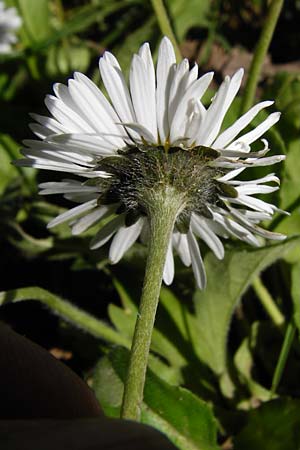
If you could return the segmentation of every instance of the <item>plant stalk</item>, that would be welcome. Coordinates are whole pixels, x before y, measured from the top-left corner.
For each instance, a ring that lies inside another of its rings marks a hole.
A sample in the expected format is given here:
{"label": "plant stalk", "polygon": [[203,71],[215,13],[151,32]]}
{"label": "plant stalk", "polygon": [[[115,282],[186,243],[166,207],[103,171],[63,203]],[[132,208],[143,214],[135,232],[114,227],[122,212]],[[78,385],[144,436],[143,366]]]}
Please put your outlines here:
{"label": "plant stalk", "polygon": [[249,108],[253,105],[257,86],[262,66],[275,30],[276,25],[284,2],[284,0],[272,0],[261,33],[259,40],[256,47],[249,72],[247,81],[241,106],[241,114],[245,113]]}
{"label": "plant stalk", "polygon": [[287,327],[285,335],[284,340],[280,353],[275,370],[272,382],[271,390],[270,395],[270,400],[275,394],[279,384],[282,377],[283,372],[286,366],[287,359],[291,349],[295,335],[296,331],[296,327],[293,322],[290,322]]}
{"label": "plant stalk", "polygon": [[175,35],[172,29],[168,15],[164,5],[163,0],[151,0],[154,11],[160,28],[163,35],[168,37],[171,41],[173,45],[177,61],[178,62],[182,59],[181,52],[178,45]]}
{"label": "plant stalk", "polygon": [[165,186],[155,192],[151,192],[151,197],[148,208],[148,212],[150,224],[150,231],[148,252],[143,289],[133,337],[128,370],[124,388],[124,392],[121,413],[122,418],[140,421],[141,407],[149,353],[153,328],[158,304],[167,252],[176,217],[183,205],[182,193],[180,196],[172,187]]}
{"label": "plant stalk", "polygon": [[275,302],[266,288],[259,277],[256,277],[253,282],[252,286],[256,294],[262,305],[273,322],[276,326],[280,326],[284,324],[285,319],[283,315],[277,306]]}

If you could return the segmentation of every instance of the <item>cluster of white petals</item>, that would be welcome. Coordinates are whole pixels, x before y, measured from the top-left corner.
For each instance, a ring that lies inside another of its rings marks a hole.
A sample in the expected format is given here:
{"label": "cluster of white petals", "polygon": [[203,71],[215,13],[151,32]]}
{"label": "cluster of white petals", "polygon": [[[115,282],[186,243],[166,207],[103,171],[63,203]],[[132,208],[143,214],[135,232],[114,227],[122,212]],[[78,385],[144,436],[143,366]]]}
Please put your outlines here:
{"label": "cluster of white petals", "polygon": [[17,12],[16,8],[12,7],[10,8],[6,8],[4,3],[0,0],[0,54],[10,53],[13,44],[17,43],[17,39],[15,35],[15,31],[21,26],[22,21]]}
{"label": "cluster of white petals", "polygon": [[107,51],[99,62],[101,76],[110,100],[110,102],[92,81],[81,73],[75,73],[68,85],[58,84],[54,85],[54,95],[47,96],[45,102],[52,116],[31,115],[38,122],[31,125],[31,129],[40,140],[27,140],[22,151],[25,157],[18,164],[44,169],[65,172],[84,177],[84,180],[65,179],[60,182],[48,182],[40,185],[41,194],[61,194],[78,205],[60,215],[49,223],[49,228],[69,221],[74,235],[80,234],[104,218],[112,217],[98,230],[91,243],[91,249],[98,249],[112,238],[109,253],[110,260],[113,264],[118,262],[138,238],[147,242],[148,218],[143,214],[132,226],[126,226],[123,214],[116,215],[116,205],[100,205],[98,199],[100,194],[98,184],[84,183],[87,178],[109,177],[108,173],[98,170],[98,162],[103,157],[116,155],[118,150],[146,142],[150,145],[177,146],[187,149],[197,146],[204,146],[219,150],[220,155],[214,162],[215,167],[221,168],[223,175],[217,180],[234,188],[239,195],[233,198],[220,195],[220,204],[207,204],[211,218],[192,212],[188,233],[181,233],[175,226],[168,250],[163,277],[166,284],[170,284],[174,276],[173,248],[177,253],[185,266],[192,266],[197,284],[201,288],[205,287],[206,277],[197,237],[203,240],[219,259],[224,258],[224,248],[220,238],[235,237],[254,246],[260,246],[264,238],[281,240],[284,236],[266,231],[257,225],[262,220],[270,219],[278,208],[253,196],[278,190],[279,180],[273,173],[262,178],[242,182],[236,177],[247,168],[270,165],[282,161],[284,156],[265,156],[269,149],[267,141],[263,139],[261,151],[251,152],[251,145],[279,120],[280,113],[276,112],[271,114],[255,128],[243,134],[244,130],[261,110],[271,105],[273,101],[263,101],[252,108],[221,133],[222,122],[240,87],[244,70],[239,70],[231,77],[226,77],[207,108],[200,102],[213,77],[213,73],[208,73],[199,78],[197,64],[190,71],[189,62],[185,59],[177,65],[172,45],[166,37],[160,44],[157,65],[155,70],[149,46],[144,44],[132,59],[128,87],[116,58]]}

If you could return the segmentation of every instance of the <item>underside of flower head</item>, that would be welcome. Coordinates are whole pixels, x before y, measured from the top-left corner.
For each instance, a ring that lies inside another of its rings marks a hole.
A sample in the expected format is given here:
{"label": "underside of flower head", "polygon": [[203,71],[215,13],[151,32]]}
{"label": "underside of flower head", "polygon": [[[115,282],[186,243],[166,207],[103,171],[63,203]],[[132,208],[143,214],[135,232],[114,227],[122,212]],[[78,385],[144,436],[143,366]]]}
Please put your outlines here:
{"label": "underside of flower head", "polygon": [[156,73],[148,44],[144,44],[132,61],[128,88],[117,60],[107,51],[100,60],[100,71],[110,102],[93,82],[82,74],[76,73],[66,86],[59,84],[54,87],[55,96],[48,96],[45,101],[52,117],[33,115],[37,123],[31,125],[32,130],[41,140],[25,140],[24,157],[18,164],[50,170],[66,172],[82,178],[40,184],[42,194],[61,194],[78,205],[51,221],[49,227],[70,221],[73,234],[79,234],[106,218],[106,222],[92,239],[91,248],[99,248],[112,238],[109,253],[111,263],[117,263],[138,238],[147,244],[151,214],[151,192],[170,186],[182,196],[182,206],[178,212],[169,246],[163,278],[168,285],[172,282],[174,275],[173,248],[186,266],[192,265],[197,285],[203,289],[205,285],[205,272],[196,236],[203,240],[219,259],[223,258],[224,250],[221,238],[236,238],[255,246],[262,245],[262,238],[283,240],[283,235],[266,231],[258,226],[259,221],[270,219],[278,208],[253,196],[268,193],[278,190],[279,180],[273,173],[258,179],[238,180],[239,174],[249,168],[269,165],[282,161],[283,156],[265,156],[269,150],[267,141],[263,138],[261,150],[251,152],[251,144],[261,138],[268,129],[279,120],[279,113],[272,113],[257,127],[243,134],[244,130],[259,112],[274,102],[268,101],[259,103],[234,122],[229,128],[221,131],[223,120],[240,87],[243,71],[239,70],[231,78],[227,76],[207,108],[200,102],[213,76],[211,72],[199,78],[197,64],[190,70],[188,61],[184,60],[177,66],[172,45],[165,37],[160,44]]}

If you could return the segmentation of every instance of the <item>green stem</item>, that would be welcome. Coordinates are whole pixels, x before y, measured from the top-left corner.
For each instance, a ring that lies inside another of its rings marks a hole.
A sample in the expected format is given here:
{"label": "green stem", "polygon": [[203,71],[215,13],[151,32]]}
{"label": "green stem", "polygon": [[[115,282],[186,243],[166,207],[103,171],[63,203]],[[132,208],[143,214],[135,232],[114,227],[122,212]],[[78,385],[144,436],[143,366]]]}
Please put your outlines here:
{"label": "green stem", "polygon": [[64,300],[52,293],[38,287],[28,287],[4,292],[0,292],[0,306],[1,306],[7,303],[16,303],[22,301],[33,300],[38,301],[44,304],[55,314],[85,331],[98,338],[104,339],[110,342],[118,345],[122,345],[126,347],[130,347],[130,342],[116,331],[104,322]]}
{"label": "green stem", "polygon": [[252,286],[258,298],[275,325],[280,327],[284,322],[285,320],[283,315],[277,306],[275,302],[266,288],[259,277],[258,277],[253,280]]}
{"label": "green stem", "polygon": [[261,70],[263,64],[280,14],[284,1],[285,0],[272,0],[269,9],[260,37],[255,50],[254,55],[251,66],[249,72],[244,94],[241,106],[241,113],[246,112],[252,105],[254,101],[256,89],[258,83]]}
{"label": "green stem", "polygon": [[270,395],[271,399],[274,395],[280,382],[284,369],[286,366],[286,362],[293,342],[296,330],[294,323],[290,322],[286,330],[286,334],[285,335],[283,344],[280,353],[273,377]]}
{"label": "green stem", "polygon": [[182,196],[178,194],[175,190],[167,186],[163,189],[151,193],[151,199],[148,198],[148,209],[150,224],[150,230],[148,254],[144,282],[139,311],[136,321],[135,329],[132,344],[129,365],[124,388],[124,392],[121,415],[122,418],[139,421],[147,366],[152,334],[159,298],[166,256],[171,235],[176,217],[181,208],[183,203]]}
{"label": "green stem", "polygon": [[151,0],[154,11],[160,28],[163,35],[167,36],[171,41],[174,47],[176,58],[178,62],[182,59],[181,53],[174,33],[172,29],[168,15],[164,5],[163,0]]}

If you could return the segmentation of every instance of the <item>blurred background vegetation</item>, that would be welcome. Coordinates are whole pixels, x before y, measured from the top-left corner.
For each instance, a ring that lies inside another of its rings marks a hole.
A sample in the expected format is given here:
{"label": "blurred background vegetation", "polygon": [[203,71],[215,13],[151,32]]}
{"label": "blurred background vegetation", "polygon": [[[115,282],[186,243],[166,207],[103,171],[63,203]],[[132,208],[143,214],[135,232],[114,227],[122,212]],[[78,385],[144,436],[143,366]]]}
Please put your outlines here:
{"label": "blurred background vegetation", "polygon": [[[0,319],[41,345],[67,364],[95,387],[98,397],[108,414],[117,416],[119,407],[100,386],[106,386],[117,358],[109,353],[112,343],[129,347],[144,269],[145,249],[138,243],[117,267],[108,265],[106,248],[91,252],[88,245],[93,229],[78,237],[71,237],[68,226],[61,226],[50,232],[45,227],[50,220],[70,205],[58,195],[46,200],[37,194],[37,182],[62,179],[57,175],[12,166],[11,161],[18,158],[23,139],[32,139],[29,112],[48,115],[42,100],[56,82],[66,82],[74,71],[82,71],[101,87],[97,61],[107,48],[117,57],[124,71],[128,73],[132,56],[144,41],[150,42],[154,58],[162,35],[150,0],[6,0],[6,5],[16,7],[23,21],[16,44],[10,54],[0,56],[0,210],[0,291],[12,291],[9,299],[2,293]],[[235,448],[244,450],[256,448],[294,450],[298,438],[293,434],[300,422],[299,402],[300,348],[298,339],[290,339],[288,364],[283,363],[284,375],[278,390],[279,398],[270,402],[270,390],[283,341],[289,326],[296,332],[300,327],[299,242],[300,224],[300,31],[300,0],[286,0],[262,72],[257,95],[260,99],[276,99],[274,109],[283,112],[282,121],[267,134],[273,153],[287,155],[286,163],[275,168],[282,181],[280,193],[273,194],[272,202],[291,213],[291,217],[279,216],[268,226],[293,237],[284,243],[253,251],[229,241],[225,261],[219,263],[205,250],[209,284],[206,293],[195,291],[191,272],[179,264],[173,290],[164,288],[153,341],[151,369],[169,383],[186,387],[213,406],[218,425],[219,441],[224,448],[232,448],[232,435],[237,435]],[[200,73],[213,68],[216,72],[216,82],[206,98],[208,102],[219,81],[242,65],[248,71],[270,2],[266,0],[165,0],[165,5],[183,56],[188,57],[191,65],[198,61]],[[284,410],[290,426],[274,437],[268,431],[271,423],[280,422],[279,412]],[[92,314],[78,321],[61,298],[68,299],[72,305]],[[241,99],[237,98],[226,121],[231,124],[238,115]],[[274,298],[275,314],[264,304],[265,290]],[[263,439],[251,437],[258,425],[255,410],[259,416]],[[268,409],[253,409],[267,401]],[[285,447],[276,446],[279,439],[285,439]],[[93,329],[91,317],[100,320]],[[154,423],[154,419],[145,416],[145,423]],[[21,290],[30,286],[44,289]],[[269,266],[260,278],[254,278]]]}

